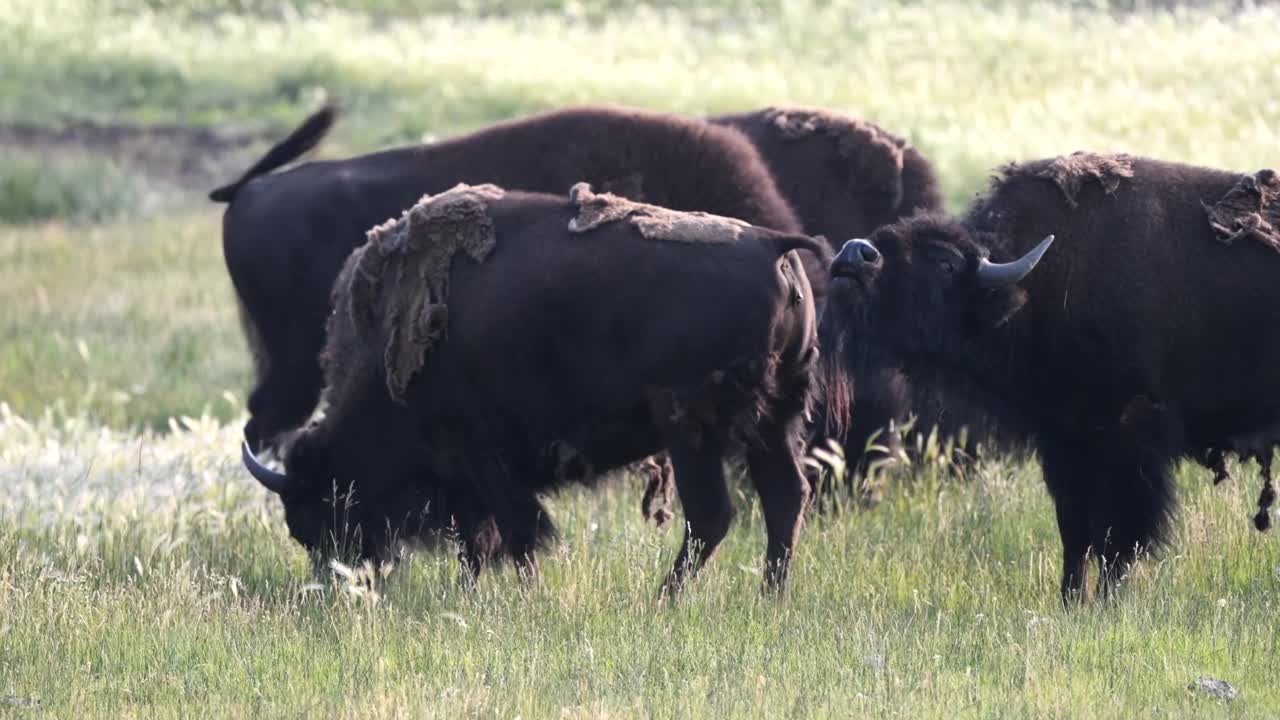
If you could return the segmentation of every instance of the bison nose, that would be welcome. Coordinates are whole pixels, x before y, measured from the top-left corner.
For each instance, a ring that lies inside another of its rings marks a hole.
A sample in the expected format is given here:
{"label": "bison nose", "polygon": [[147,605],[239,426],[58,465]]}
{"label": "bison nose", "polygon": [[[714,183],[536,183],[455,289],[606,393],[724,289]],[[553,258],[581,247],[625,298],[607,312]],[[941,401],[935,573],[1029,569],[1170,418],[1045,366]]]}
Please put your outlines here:
{"label": "bison nose", "polygon": [[845,243],[831,265],[830,273],[834,277],[846,277],[853,276],[867,269],[877,269],[883,264],[883,257],[873,244],[864,239],[851,239]]}

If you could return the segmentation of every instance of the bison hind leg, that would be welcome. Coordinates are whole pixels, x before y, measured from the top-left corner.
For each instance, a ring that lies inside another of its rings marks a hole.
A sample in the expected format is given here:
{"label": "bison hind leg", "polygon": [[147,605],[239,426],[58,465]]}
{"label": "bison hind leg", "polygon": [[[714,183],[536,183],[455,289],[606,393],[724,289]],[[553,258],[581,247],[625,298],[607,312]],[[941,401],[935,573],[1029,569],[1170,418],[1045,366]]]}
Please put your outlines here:
{"label": "bison hind leg", "polygon": [[766,591],[785,589],[790,563],[802,528],[804,513],[810,494],[810,488],[801,468],[798,450],[793,434],[783,426],[762,431],[760,441],[746,451],[750,477],[760,499],[767,532],[767,545],[764,583]]}
{"label": "bison hind leg", "polygon": [[646,520],[653,520],[656,527],[661,527],[671,518],[672,514],[669,508],[674,490],[674,479],[669,456],[663,452],[640,461],[637,468],[647,480],[641,503],[642,516]]}

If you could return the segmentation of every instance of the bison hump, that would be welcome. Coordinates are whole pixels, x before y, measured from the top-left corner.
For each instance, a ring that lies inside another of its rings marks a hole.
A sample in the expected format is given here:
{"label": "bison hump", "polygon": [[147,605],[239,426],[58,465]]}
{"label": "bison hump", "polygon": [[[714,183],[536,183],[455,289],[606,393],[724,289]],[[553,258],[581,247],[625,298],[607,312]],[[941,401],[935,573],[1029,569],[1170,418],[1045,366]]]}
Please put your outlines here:
{"label": "bison hump", "polygon": [[1117,191],[1123,179],[1133,178],[1133,157],[1126,154],[1112,154],[1078,151],[1069,155],[1057,157],[1036,172],[1037,176],[1051,180],[1058,186],[1070,207],[1074,208],[1078,207],[1078,195],[1087,183],[1095,182],[1109,195]]}
{"label": "bison hump", "polygon": [[329,343],[367,342],[369,338],[385,338],[383,353],[387,387],[392,398],[401,403],[410,379],[425,363],[431,347],[446,337],[448,325],[448,282],[453,256],[463,252],[476,263],[484,261],[496,245],[496,234],[487,203],[502,197],[505,191],[495,185],[458,185],[446,192],[424,196],[397,219],[392,219],[368,231],[366,243],[351,255],[341,276],[346,282],[335,287],[334,312],[346,312],[357,336],[352,338],[329,338]]}
{"label": "bison hump", "polygon": [[909,145],[907,141],[871,122],[860,118],[819,108],[775,107],[767,109],[764,117],[766,124],[774,129],[783,140],[798,141],[810,138],[822,138],[834,144],[836,153],[850,172],[851,191],[856,194],[872,191],[891,197],[894,208],[901,199],[904,158]]}
{"label": "bison hump", "polygon": [[624,222],[638,230],[645,239],[663,241],[699,243],[719,243],[736,241],[749,224],[741,220],[700,212],[678,211],[634,201],[609,193],[594,193],[588,183],[580,182],[570,190],[570,199],[575,209],[575,214],[568,223],[570,233],[588,233],[606,224]]}

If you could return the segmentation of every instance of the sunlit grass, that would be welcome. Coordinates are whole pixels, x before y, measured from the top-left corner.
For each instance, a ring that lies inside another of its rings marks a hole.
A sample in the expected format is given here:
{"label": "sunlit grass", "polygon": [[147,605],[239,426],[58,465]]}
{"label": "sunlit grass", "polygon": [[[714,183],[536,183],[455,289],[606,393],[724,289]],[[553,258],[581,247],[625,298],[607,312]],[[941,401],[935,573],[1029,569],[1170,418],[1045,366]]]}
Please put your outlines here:
{"label": "sunlit grass", "polygon": [[[1057,542],[1048,501],[1032,465],[987,464],[965,485],[941,481],[927,468],[872,509],[813,518],[806,529],[790,595],[775,602],[759,595],[764,522],[744,491],[734,532],[686,597],[668,608],[656,604],[658,584],[677,547],[678,527],[655,530],[641,521],[636,483],[621,482],[598,494],[567,493],[550,504],[564,539],[545,556],[539,581],[523,586],[510,568],[485,577],[477,591],[464,590],[449,552],[414,554],[372,593],[340,575],[315,584],[301,550],[287,537],[277,501],[253,483],[235,462],[237,429],[206,418],[182,421],[164,435],[112,432],[75,419],[26,421],[0,409],[0,658],[0,693],[38,699],[52,714],[182,716],[198,708],[219,715],[297,712],[370,716],[506,716],[776,717],[780,714],[940,717],[1096,716],[1101,717],[1269,717],[1280,698],[1274,679],[1280,548],[1248,526],[1256,478],[1214,489],[1200,471],[1181,478],[1184,502],[1171,551],[1144,564],[1112,605],[1063,613],[1056,598]],[[1186,686],[1200,674],[1226,679],[1242,691],[1230,705],[1192,694]]]}
{"label": "sunlit grass", "polygon": [[171,415],[198,414],[207,409],[224,418],[239,410],[251,381],[247,351],[236,321],[234,295],[224,268],[216,214],[182,213],[150,220],[90,225],[79,223],[49,223],[21,228],[0,226],[0,358],[0,398],[25,416],[36,416],[48,410],[74,415],[87,410],[95,420],[122,426],[138,423],[161,427]]}

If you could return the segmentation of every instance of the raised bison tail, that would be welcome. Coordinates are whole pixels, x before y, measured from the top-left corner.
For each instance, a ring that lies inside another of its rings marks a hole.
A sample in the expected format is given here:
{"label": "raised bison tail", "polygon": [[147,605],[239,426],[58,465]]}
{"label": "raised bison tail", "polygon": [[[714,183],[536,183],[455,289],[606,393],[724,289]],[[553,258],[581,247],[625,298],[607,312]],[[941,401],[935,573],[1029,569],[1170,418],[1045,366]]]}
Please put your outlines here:
{"label": "raised bison tail", "polygon": [[268,173],[293,161],[316,146],[329,132],[337,116],[337,107],[330,103],[314,113],[287,137],[273,147],[254,165],[235,182],[215,189],[208,195],[212,201],[230,203],[243,186],[255,177]]}

